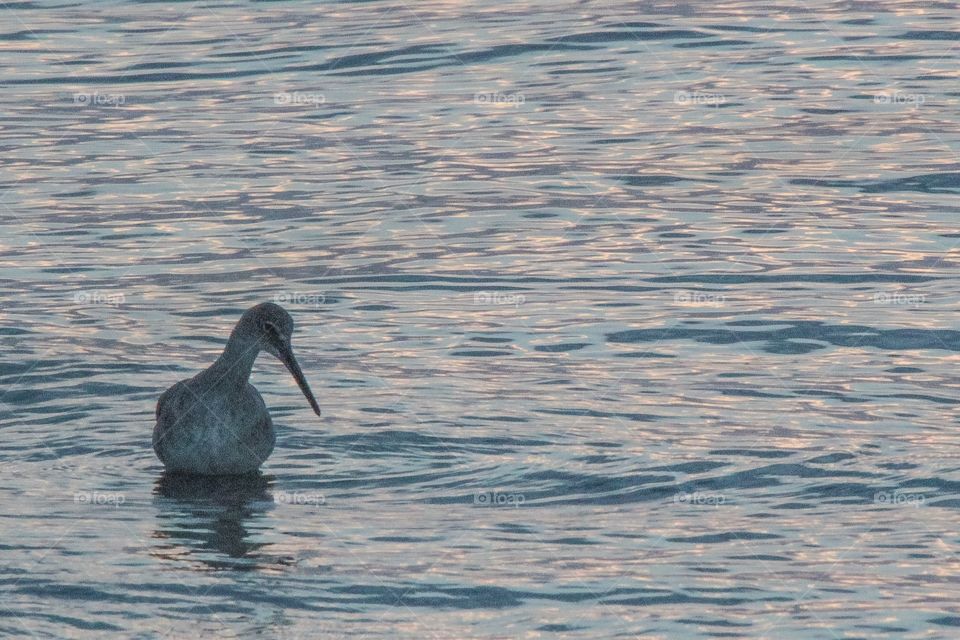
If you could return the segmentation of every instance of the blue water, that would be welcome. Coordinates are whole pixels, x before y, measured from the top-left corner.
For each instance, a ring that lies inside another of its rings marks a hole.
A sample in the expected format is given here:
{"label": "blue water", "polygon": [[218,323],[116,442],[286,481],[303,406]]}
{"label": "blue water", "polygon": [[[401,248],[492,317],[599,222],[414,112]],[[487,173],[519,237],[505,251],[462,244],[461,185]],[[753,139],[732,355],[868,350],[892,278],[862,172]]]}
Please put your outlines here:
{"label": "blue water", "polygon": [[[0,585],[0,637],[270,638],[955,638],[960,631],[960,451],[957,447],[960,349],[958,6],[947,2],[393,2],[25,2],[0,3]],[[199,481],[165,477],[149,445],[157,396],[169,385],[211,364],[243,309],[267,299],[281,302],[295,318],[294,348],[325,413],[317,419],[280,363],[262,355],[252,376],[278,424],[278,446],[258,479]]]}

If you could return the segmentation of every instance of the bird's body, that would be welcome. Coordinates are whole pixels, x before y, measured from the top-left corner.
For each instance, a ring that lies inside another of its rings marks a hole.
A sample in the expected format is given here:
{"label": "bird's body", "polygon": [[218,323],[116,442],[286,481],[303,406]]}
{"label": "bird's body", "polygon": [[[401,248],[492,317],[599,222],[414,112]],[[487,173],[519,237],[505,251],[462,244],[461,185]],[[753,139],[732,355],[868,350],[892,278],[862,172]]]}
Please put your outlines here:
{"label": "bird's body", "polygon": [[280,358],[291,372],[318,416],[320,411],[293,355],[289,344],[294,322],[278,304],[266,303],[254,307],[244,313],[234,330],[222,354],[214,364],[192,378],[176,383],[160,396],[157,405],[153,442],[154,450],[168,471],[207,475],[243,474],[256,471],[273,450],[275,441],[273,424],[261,395],[248,381],[253,364],[260,350],[267,350]]}
{"label": "bird's body", "polygon": [[250,383],[238,394],[202,394],[203,386],[194,378],[179,382],[162,395],[158,401],[157,424],[154,431],[153,442],[156,453],[169,471],[211,475],[242,474],[256,471],[273,451],[275,436],[272,420],[258,391]]}

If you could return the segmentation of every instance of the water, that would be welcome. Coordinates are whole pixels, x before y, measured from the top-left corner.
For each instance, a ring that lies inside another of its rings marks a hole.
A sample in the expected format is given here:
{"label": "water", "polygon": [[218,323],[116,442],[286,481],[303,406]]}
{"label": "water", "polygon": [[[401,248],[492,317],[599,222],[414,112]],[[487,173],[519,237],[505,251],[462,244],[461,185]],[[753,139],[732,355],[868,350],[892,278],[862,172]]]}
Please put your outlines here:
{"label": "water", "polygon": [[[953,638],[960,627],[958,403],[958,120],[956,3],[925,2],[515,3],[385,2],[343,3],[6,2],[0,29],[0,461],[3,467],[0,635],[12,637],[463,638],[565,637]],[[279,427],[278,445],[261,478],[228,483],[164,479],[149,443],[158,393],[211,363],[242,310],[263,300],[279,300],[297,320],[294,348],[325,413],[317,420],[279,362],[262,355],[253,376]]]}

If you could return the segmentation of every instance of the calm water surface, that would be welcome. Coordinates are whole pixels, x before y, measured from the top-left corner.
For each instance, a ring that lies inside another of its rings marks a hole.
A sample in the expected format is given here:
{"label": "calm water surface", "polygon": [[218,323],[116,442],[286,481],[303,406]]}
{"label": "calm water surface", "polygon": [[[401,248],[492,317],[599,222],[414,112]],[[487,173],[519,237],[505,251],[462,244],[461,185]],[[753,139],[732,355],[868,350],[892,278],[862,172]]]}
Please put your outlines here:
{"label": "calm water surface", "polygon": [[[0,589],[0,637],[451,638],[955,638],[960,631],[960,375],[958,5],[952,2],[394,2],[27,2],[0,3]],[[212,363],[242,310],[264,300],[280,301],[297,320],[294,347],[325,412],[316,419],[279,362],[263,355],[253,375],[279,427],[278,446],[259,479],[203,482],[164,477],[150,446],[154,404],[162,389]]]}

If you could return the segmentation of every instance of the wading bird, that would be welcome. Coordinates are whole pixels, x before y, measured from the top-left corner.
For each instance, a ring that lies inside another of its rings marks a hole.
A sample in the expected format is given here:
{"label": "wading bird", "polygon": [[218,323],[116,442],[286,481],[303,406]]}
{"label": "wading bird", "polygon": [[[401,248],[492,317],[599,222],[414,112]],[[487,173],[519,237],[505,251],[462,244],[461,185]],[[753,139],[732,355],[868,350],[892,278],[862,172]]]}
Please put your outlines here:
{"label": "wading bird", "polygon": [[279,359],[291,373],[316,414],[320,416],[320,409],[292,352],[291,337],[294,326],[291,316],[278,304],[262,303],[247,310],[236,324],[220,357],[208,368],[192,378],[178,382],[162,394],[158,400],[152,441],[156,454],[170,472],[210,475],[244,474],[256,471],[271,453],[275,443],[275,433],[271,418],[260,394],[248,381],[254,361],[262,349]]}

